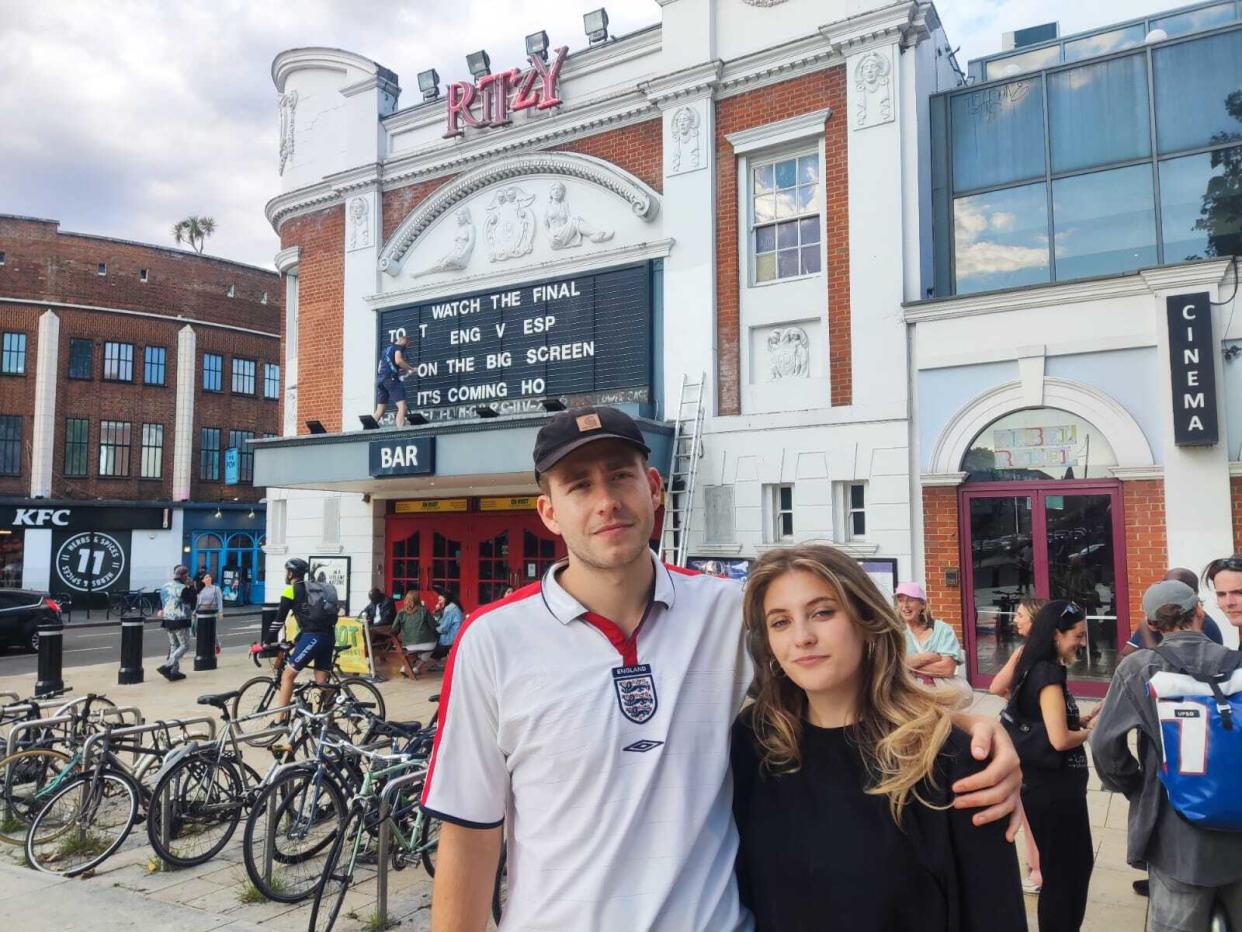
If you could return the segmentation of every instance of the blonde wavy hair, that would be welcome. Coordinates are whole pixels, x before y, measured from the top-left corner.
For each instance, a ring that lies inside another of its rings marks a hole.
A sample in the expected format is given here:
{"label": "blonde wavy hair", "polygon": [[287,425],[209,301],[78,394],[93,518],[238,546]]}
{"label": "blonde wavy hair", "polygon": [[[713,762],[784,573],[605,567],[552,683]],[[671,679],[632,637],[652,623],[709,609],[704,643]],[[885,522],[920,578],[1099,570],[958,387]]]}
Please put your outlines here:
{"label": "blonde wavy hair", "polygon": [[801,764],[801,737],[808,704],[805,692],[783,674],[768,642],[764,603],[769,586],[787,573],[806,572],[824,580],[836,594],[837,602],[859,628],[866,642],[861,669],[862,681],[856,709],[855,738],[873,780],[866,793],[887,796],[892,817],[900,825],[904,808],[913,799],[927,806],[936,806],[919,792],[924,780],[935,790],[934,763],[949,734],[952,700],[917,686],[905,666],[905,623],[855,559],[830,546],[809,544],[768,551],[751,567],[744,602],[744,622],[749,649],[756,667],[752,721],[765,768],[774,773],[797,771]]}

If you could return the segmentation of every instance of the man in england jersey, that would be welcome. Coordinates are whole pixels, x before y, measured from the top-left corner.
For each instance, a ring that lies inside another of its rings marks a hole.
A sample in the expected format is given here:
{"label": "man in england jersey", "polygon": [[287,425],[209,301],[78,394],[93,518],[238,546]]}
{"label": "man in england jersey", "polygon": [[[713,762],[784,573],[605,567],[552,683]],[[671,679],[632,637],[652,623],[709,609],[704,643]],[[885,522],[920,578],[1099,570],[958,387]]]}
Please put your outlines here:
{"label": "man in england jersey", "polygon": [[[729,733],[752,676],[742,634],[740,586],[659,563],[648,547],[662,495],[660,475],[646,464],[649,451],[635,422],[616,408],[596,407],[561,412],[540,430],[534,455],[541,519],[566,542],[569,559],[550,568],[542,580],[476,612],[464,625],[449,660],[442,692],[439,729],[423,796],[424,808],[442,820],[432,907],[434,932],[477,932],[486,926],[503,836],[507,836],[508,896],[501,929],[708,932],[751,929],[751,917],[740,905],[733,873],[738,837],[732,820]],[[982,808],[975,822],[1004,818],[1014,810],[1021,777],[1012,747],[996,723],[963,716],[977,758],[994,751],[992,765],[959,786],[956,806]]]}

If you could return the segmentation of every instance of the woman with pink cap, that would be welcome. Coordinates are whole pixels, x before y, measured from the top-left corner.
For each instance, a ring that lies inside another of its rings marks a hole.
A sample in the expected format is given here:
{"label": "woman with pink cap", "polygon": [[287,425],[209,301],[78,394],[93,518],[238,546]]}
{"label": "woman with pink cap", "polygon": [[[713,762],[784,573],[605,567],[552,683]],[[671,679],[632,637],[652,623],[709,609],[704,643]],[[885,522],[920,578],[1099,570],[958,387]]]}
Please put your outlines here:
{"label": "woman with pink cap", "polygon": [[926,593],[920,584],[913,582],[902,582],[896,589],[895,605],[906,626],[907,665],[916,679],[925,685],[934,686],[955,676],[958,664],[964,659],[955,631],[945,622],[934,619],[928,607]]}

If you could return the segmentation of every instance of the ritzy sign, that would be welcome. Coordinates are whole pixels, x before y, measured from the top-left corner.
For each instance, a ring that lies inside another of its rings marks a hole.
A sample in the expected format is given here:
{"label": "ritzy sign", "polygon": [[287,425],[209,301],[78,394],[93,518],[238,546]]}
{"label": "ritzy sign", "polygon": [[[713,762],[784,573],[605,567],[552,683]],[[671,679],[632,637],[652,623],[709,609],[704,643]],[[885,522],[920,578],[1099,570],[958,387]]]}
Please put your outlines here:
{"label": "ritzy sign", "polygon": [[1167,302],[1174,430],[1175,445],[1209,445],[1219,441],[1211,307],[1208,293],[1169,296]]}
{"label": "ritzy sign", "polygon": [[543,110],[560,105],[561,100],[557,95],[557,81],[567,53],[567,46],[555,50],[555,58],[550,64],[537,54],[529,55],[530,69],[513,69],[479,77],[476,83],[456,82],[449,85],[447,93],[447,127],[444,137],[451,138],[463,135],[466,127],[476,128],[504,126],[511,122],[511,112],[533,108]]}

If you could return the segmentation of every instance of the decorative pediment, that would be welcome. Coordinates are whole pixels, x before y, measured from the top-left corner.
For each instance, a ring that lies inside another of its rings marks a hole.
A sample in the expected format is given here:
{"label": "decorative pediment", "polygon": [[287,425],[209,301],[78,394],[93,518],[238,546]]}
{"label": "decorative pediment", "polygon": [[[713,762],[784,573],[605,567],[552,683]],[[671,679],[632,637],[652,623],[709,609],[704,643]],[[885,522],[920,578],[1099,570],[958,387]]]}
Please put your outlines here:
{"label": "decorative pediment", "polygon": [[[385,245],[379,257],[379,268],[393,278],[401,275],[407,258],[447,213],[456,213],[455,233],[437,246],[437,252],[419,274],[453,273],[465,270],[476,250],[476,236],[487,244],[478,251],[494,262],[522,256],[532,252],[535,230],[524,226],[542,219],[541,235],[555,250],[608,241],[613,236],[606,217],[577,215],[570,210],[575,188],[595,189],[620,202],[627,214],[649,224],[659,211],[659,195],[634,176],[603,160],[578,154],[549,152],[506,158],[465,173],[444,185],[412,210]],[[467,202],[490,187],[497,190],[485,203],[476,203],[472,214]],[[534,205],[532,199],[537,188],[547,187],[551,181],[547,205]],[[482,225],[482,232],[476,232],[475,224]]]}

